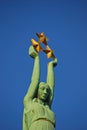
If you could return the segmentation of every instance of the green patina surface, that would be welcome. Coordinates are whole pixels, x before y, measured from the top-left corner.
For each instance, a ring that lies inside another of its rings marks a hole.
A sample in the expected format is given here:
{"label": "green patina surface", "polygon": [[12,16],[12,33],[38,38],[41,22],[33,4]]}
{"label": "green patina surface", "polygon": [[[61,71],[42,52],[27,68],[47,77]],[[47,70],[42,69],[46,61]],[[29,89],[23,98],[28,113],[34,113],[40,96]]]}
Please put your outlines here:
{"label": "green patina surface", "polygon": [[53,98],[54,90],[54,68],[57,64],[57,60],[56,58],[52,61],[48,63],[47,78],[46,82],[40,82],[40,58],[38,53],[34,50],[33,46],[30,46],[29,50],[29,54],[34,60],[34,66],[32,75],[31,82],[28,89],[27,93],[24,98],[24,105],[23,122],[23,130],[54,130],[55,128],[55,115],[53,111],[51,110],[51,106]]}

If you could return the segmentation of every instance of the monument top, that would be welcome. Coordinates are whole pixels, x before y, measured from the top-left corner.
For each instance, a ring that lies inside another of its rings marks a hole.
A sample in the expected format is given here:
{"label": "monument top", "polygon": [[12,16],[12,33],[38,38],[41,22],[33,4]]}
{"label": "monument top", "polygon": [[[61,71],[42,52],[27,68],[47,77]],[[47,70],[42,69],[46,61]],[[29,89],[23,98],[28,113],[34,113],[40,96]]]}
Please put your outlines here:
{"label": "monument top", "polygon": [[[36,34],[39,38],[38,42],[33,39],[31,39],[32,44],[33,45],[29,47],[29,54],[34,60],[34,65],[31,80],[31,82],[27,92],[24,98],[24,105],[23,122],[23,130],[54,130],[55,124],[55,115],[51,108],[52,103],[54,94],[54,69],[53,69],[57,64],[57,59],[54,55],[53,52],[48,45],[47,40],[49,39],[44,35],[43,31],[41,34],[36,33]],[[48,58],[53,58],[53,60],[48,63],[47,76],[46,82],[41,82],[40,79],[40,61],[39,52],[41,51],[46,53]],[[41,42],[45,44],[46,48],[47,49],[43,49],[41,46]]]}

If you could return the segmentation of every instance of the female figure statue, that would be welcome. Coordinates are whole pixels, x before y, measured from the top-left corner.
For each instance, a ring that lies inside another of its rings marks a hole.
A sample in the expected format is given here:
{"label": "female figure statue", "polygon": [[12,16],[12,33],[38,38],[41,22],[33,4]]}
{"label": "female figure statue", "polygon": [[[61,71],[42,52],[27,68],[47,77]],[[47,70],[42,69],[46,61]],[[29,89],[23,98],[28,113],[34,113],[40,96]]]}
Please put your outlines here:
{"label": "female figure statue", "polygon": [[40,61],[38,53],[34,50],[33,46],[32,45],[29,49],[29,54],[34,60],[34,66],[32,76],[31,82],[28,90],[27,93],[24,98],[24,105],[23,122],[23,130],[54,130],[55,124],[55,114],[52,112],[51,107],[53,97],[54,89],[54,73],[53,69],[56,65],[57,64],[57,60],[56,57],[53,61],[49,62],[48,66],[47,79],[46,83],[44,82],[39,82],[40,76]]}

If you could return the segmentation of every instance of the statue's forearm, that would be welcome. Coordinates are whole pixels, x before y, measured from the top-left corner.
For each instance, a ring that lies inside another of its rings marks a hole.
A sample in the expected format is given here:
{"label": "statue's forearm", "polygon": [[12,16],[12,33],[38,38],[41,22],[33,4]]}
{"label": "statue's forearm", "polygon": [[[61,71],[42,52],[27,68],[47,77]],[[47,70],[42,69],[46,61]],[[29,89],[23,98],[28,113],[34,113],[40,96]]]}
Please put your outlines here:
{"label": "statue's forearm", "polygon": [[47,78],[47,82],[52,89],[53,89],[54,85],[54,75],[53,64],[49,63],[48,66]]}
{"label": "statue's forearm", "polygon": [[31,82],[37,81],[38,82],[40,78],[40,63],[39,56],[36,56],[34,63],[34,66],[32,75]]}
{"label": "statue's forearm", "polygon": [[36,52],[33,46],[30,46],[29,49],[29,54],[34,60],[34,66],[32,75],[31,82],[36,81],[38,81],[40,76],[40,61],[38,53]]}
{"label": "statue's forearm", "polygon": [[57,58],[56,58],[48,64],[48,68],[47,79],[47,83],[51,86],[49,87],[54,87],[54,68],[57,64]]}

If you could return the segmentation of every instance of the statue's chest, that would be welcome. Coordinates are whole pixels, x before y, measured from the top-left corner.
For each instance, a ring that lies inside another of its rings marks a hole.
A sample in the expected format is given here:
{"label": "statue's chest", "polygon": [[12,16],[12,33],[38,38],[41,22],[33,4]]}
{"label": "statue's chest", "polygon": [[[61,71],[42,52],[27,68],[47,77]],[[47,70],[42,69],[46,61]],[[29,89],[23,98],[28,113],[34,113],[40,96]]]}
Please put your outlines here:
{"label": "statue's chest", "polygon": [[30,108],[29,107],[30,111],[29,109],[30,113],[34,114],[33,115],[46,117],[53,119],[51,118],[55,118],[54,115],[54,113],[50,110],[48,105],[44,105],[37,102],[32,102]]}

